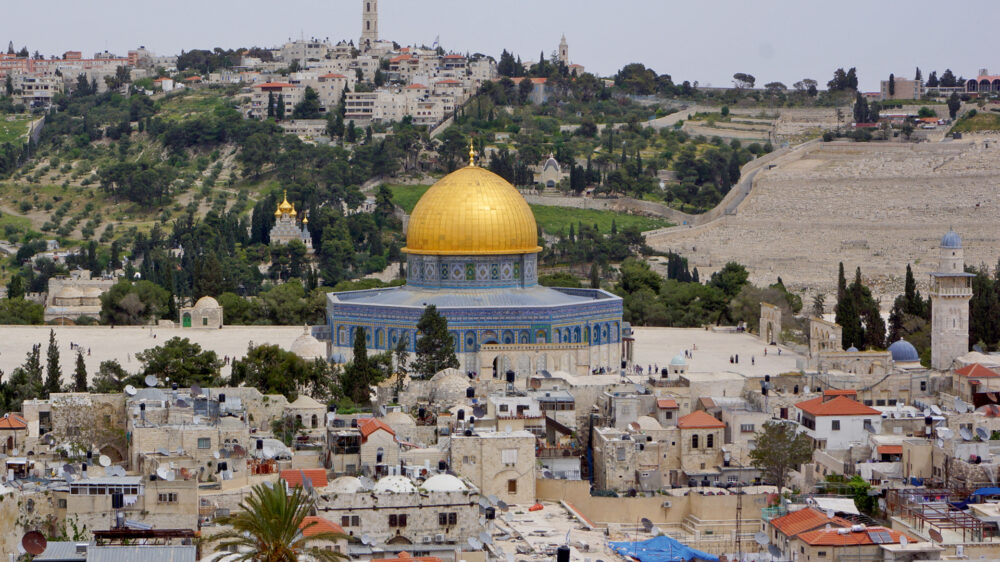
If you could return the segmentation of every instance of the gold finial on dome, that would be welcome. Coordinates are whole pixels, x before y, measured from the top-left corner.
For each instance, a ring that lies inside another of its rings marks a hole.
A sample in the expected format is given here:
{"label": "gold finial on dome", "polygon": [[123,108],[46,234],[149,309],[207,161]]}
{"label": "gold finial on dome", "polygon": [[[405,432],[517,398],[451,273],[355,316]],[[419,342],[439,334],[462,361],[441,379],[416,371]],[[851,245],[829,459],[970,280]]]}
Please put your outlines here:
{"label": "gold finial on dome", "polygon": [[469,166],[474,168],[475,164],[475,158],[474,141],[470,138],[469,161]]}

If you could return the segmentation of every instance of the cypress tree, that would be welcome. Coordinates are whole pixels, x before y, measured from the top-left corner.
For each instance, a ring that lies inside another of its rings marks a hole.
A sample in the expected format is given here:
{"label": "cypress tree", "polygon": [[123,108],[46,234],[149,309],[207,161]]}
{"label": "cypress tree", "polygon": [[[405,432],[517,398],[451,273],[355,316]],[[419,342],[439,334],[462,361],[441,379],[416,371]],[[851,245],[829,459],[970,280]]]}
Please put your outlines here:
{"label": "cypress tree", "polygon": [[590,284],[591,288],[598,289],[600,288],[600,279],[599,270],[596,262],[592,263],[590,271]]}
{"label": "cypress tree", "polygon": [[267,115],[268,118],[273,118],[275,115],[275,101],[273,92],[269,92],[268,96]]}
{"label": "cypress tree", "polygon": [[447,319],[437,312],[436,306],[431,305],[426,308],[417,325],[419,336],[416,343],[415,353],[414,370],[427,379],[446,368],[459,368],[459,363],[455,354],[455,343],[454,338],[447,330]]}
{"label": "cypress tree", "polygon": [[77,392],[87,392],[88,387],[87,384],[87,374],[86,367],[83,356],[82,350],[78,350],[76,361],[76,366],[74,374],[74,390]]}
{"label": "cypress tree", "polygon": [[285,103],[283,94],[279,94],[277,101],[277,106],[275,109],[275,116],[278,121],[283,120],[285,116]]}
{"label": "cypress tree", "polygon": [[44,385],[44,390],[45,394],[60,392],[61,372],[58,347],[54,333],[54,330],[50,329],[50,335],[47,353],[47,358],[46,375]]}

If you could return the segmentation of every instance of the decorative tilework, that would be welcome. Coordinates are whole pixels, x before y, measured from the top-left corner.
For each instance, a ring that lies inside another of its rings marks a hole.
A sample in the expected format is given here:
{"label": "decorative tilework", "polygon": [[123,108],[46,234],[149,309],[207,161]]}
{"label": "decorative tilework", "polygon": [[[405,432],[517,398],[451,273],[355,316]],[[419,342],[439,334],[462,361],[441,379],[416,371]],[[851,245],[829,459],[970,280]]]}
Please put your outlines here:
{"label": "decorative tilework", "polygon": [[500,276],[499,271],[499,265],[495,263],[490,265],[490,280],[499,280]]}
{"label": "decorative tilework", "polygon": [[489,280],[489,266],[485,263],[481,263],[476,266],[476,281],[484,281]]}
{"label": "decorative tilework", "polygon": [[500,270],[500,276],[501,280],[511,280],[514,276],[513,271],[512,264],[508,263],[502,263]]}
{"label": "decorative tilework", "polygon": [[471,263],[467,263],[465,267],[465,279],[469,281],[473,281],[476,279],[475,274],[475,266]]}
{"label": "decorative tilework", "polygon": [[518,263],[514,263],[513,266],[513,276],[515,279],[520,278],[520,264]]}
{"label": "decorative tilework", "polygon": [[465,278],[464,268],[463,268],[462,264],[456,263],[451,265],[451,273],[449,277],[452,280],[461,280]]}

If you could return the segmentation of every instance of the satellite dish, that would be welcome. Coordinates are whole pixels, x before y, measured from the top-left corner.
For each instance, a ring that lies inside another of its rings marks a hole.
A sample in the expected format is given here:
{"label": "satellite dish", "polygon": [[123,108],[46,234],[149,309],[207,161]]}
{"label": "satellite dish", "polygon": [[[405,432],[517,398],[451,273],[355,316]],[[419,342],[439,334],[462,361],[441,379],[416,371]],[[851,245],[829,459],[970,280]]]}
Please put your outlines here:
{"label": "satellite dish", "polygon": [[265,446],[262,450],[262,454],[264,458],[269,459],[273,459],[276,455],[276,453],[273,448]]}
{"label": "satellite dish", "polygon": [[833,519],[835,516],[835,511],[832,509],[825,509],[825,514],[828,519]]}
{"label": "satellite dish", "polygon": [[188,403],[182,399],[178,399],[176,402],[176,406],[179,408],[184,408],[188,407]]}
{"label": "satellite dish", "polygon": [[754,540],[761,546],[768,546],[769,542],[767,534],[763,532],[757,532],[754,536]]}
{"label": "satellite dish", "polygon": [[491,535],[484,531],[478,535],[479,540],[484,544],[489,545],[493,543],[493,539]]}
{"label": "satellite dish", "polygon": [[647,533],[651,532],[653,525],[652,521],[647,518],[643,517],[641,520],[641,523],[644,529]]}
{"label": "satellite dish", "polygon": [[156,469],[156,474],[158,478],[163,480],[167,480],[169,472],[171,472],[167,466],[161,466]]}
{"label": "satellite dish", "polygon": [[108,468],[111,464],[111,460],[109,456],[101,454],[99,458],[98,464],[103,467]]}
{"label": "satellite dish", "polygon": [[55,437],[50,433],[48,433],[44,435],[42,439],[43,443],[50,446],[54,444],[55,440]]}
{"label": "satellite dish", "polygon": [[990,434],[985,428],[981,427],[977,427],[975,430],[977,436],[983,441],[989,441]]}
{"label": "satellite dish", "polygon": [[43,534],[38,531],[31,531],[22,536],[21,545],[26,553],[36,556],[41,554],[46,550],[47,542]]}
{"label": "satellite dish", "polygon": [[213,457],[216,459],[220,459],[221,457],[221,455],[219,451],[217,450],[218,451],[213,451]]}
{"label": "satellite dish", "polygon": [[962,427],[961,429],[960,427],[960,434],[963,440],[966,441],[971,441],[973,438],[972,432],[967,428],[966,427]]}
{"label": "satellite dish", "polygon": [[939,437],[936,441],[936,446],[943,449],[944,447],[944,440],[940,438]]}
{"label": "satellite dish", "polygon": [[363,545],[370,545],[372,541],[371,540],[370,536],[367,534],[362,534],[362,535],[360,539]]}
{"label": "satellite dish", "polygon": [[942,414],[942,412],[940,408],[936,405],[931,405],[930,408],[933,414],[937,416],[943,415]]}
{"label": "satellite dish", "polygon": [[473,537],[470,537],[466,540],[471,548],[476,551],[482,550],[483,544],[477,539]]}
{"label": "satellite dish", "polygon": [[930,408],[924,408],[923,413],[924,417],[929,417],[931,416],[931,412]]}
{"label": "satellite dish", "polygon": [[900,536],[900,545],[904,547],[908,545],[908,540],[906,535],[901,533]]}
{"label": "satellite dish", "polygon": [[129,384],[125,386],[124,391],[127,396],[134,396],[137,394],[137,390],[134,386]]}
{"label": "satellite dish", "polygon": [[197,396],[201,395],[202,391],[201,386],[197,383],[193,383],[190,388],[190,392],[192,396]]}
{"label": "satellite dish", "polygon": [[497,505],[499,498],[495,495],[489,495],[487,498],[491,505]]}
{"label": "satellite dish", "polygon": [[106,475],[111,476],[117,477],[126,476],[126,472],[124,468],[117,465],[108,467],[106,471]]}
{"label": "satellite dish", "polygon": [[169,456],[169,452],[167,449],[163,448],[157,448],[154,453],[164,456]]}
{"label": "satellite dish", "polygon": [[174,470],[169,470],[163,478],[164,480],[169,481],[174,481],[176,478],[176,474]]}
{"label": "satellite dish", "polygon": [[64,473],[67,474],[71,474],[69,475],[75,474],[76,469],[75,469],[73,465],[69,464],[65,464],[62,468]]}
{"label": "satellite dish", "polygon": [[501,500],[497,500],[497,507],[503,511],[507,511],[509,508],[508,504]]}
{"label": "satellite dish", "polygon": [[159,381],[157,377],[151,374],[152,375],[148,375],[144,378],[144,382],[147,387],[154,387],[158,385]]}
{"label": "satellite dish", "polygon": [[487,521],[485,517],[480,517],[479,522],[481,526],[485,526]]}

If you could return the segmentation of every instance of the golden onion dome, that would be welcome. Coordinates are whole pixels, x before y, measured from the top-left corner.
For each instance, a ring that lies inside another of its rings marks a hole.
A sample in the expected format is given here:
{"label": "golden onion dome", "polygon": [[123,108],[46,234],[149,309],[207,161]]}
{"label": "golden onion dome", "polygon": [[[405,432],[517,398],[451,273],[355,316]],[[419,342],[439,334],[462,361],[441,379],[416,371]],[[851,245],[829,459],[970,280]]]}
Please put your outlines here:
{"label": "golden onion dome", "polygon": [[283,202],[279,204],[277,209],[275,213],[276,216],[286,214],[290,214],[294,216],[295,212],[294,207],[287,199],[287,190],[285,190]]}
{"label": "golden onion dome", "polygon": [[488,255],[536,253],[540,251],[536,223],[530,207],[518,191],[508,182],[498,175],[470,164],[449,174],[434,184],[419,200],[410,216],[407,232],[407,246],[403,251],[412,254],[439,255]]}

